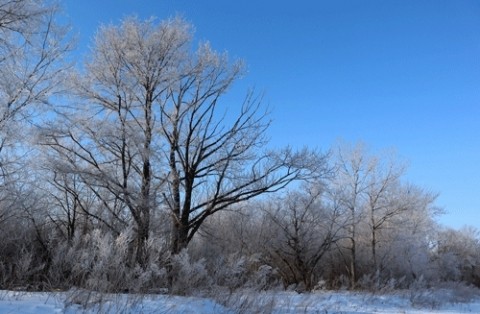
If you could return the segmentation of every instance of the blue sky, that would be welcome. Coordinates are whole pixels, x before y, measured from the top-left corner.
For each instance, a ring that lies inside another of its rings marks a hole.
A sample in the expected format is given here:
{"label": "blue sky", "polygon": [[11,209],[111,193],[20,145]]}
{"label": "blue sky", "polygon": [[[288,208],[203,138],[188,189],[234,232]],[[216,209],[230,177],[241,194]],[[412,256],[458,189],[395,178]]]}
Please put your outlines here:
{"label": "blue sky", "polygon": [[157,0],[63,0],[62,4],[79,39],[79,52],[85,52],[98,26],[103,23],[117,23],[121,18],[134,14],[141,18],[156,17],[162,19],[179,14],[196,26],[196,40],[209,40],[215,49],[228,51],[230,56],[244,59],[248,67],[248,73],[231,92],[235,96],[252,87],[265,94],[265,103],[271,107],[274,121],[269,133],[273,145],[311,146],[326,150],[340,138],[349,142],[364,141],[373,149],[393,148],[409,162],[408,180],[440,194],[438,204],[449,212],[439,221],[455,228],[467,224],[480,228],[480,0],[376,0],[285,1]]}

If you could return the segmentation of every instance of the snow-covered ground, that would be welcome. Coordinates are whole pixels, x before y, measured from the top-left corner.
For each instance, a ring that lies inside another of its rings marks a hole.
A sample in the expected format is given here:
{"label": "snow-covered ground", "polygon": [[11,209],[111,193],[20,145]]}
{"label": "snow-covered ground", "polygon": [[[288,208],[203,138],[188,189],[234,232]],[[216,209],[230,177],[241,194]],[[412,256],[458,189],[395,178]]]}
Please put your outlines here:
{"label": "snow-covered ground", "polygon": [[346,292],[318,292],[310,294],[298,294],[294,292],[262,293],[247,293],[216,297],[220,302],[205,298],[181,297],[160,295],[150,296],[120,295],[101,295],[81,290],[77,291],[50,293],[39,293],[4,291],[0,291],[0,313],[33,313],[37,314],[64,313],[206,313],[314,313],[332,313],[355,314],[380,313],[410,313],[414,314],[425,313],[451,314],[456,313],[480,313],[480,297],[456,303],[453,299],[461,299],[461,295],[452,297],[455,292],[449,291],[435,293],[426,291],[413,293],[407,292],[378,295],[377,294]]}

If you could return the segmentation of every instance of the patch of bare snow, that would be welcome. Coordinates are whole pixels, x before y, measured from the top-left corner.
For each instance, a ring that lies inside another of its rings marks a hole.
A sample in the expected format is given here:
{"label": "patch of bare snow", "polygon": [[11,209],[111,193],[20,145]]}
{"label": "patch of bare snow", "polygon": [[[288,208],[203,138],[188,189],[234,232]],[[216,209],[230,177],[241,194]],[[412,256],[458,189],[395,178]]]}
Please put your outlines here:
{"label": "patch of bare snow", "polygon": [[122,313],[195,313],[221,314],[259,312],[280,314],[297,313],[321,313],[330,314],[334,313],[353,314],[419,314],[423,313],[448,314],[480,313],[480,298],[478,297],[468,302],[461,302],[455,303],[435,298],[442,298],[442,294],[435,294],[429,295],[425,303],[412,304],[412,295],[408,291],[388,294],[377,294],[342,291],[336,292],[328,291],[300,294],[293,292],[246,292],[230,294],[226,297],[218,296],[216,302],[212,299],[204,298],[156,295],[97,294],[82,290],[75,291],[50,293],[42,292],[26,292],[0,291],[0,313],[48,314],[55,313],[64,313],[68,314],[79,313],[103,313],[107,314]]}

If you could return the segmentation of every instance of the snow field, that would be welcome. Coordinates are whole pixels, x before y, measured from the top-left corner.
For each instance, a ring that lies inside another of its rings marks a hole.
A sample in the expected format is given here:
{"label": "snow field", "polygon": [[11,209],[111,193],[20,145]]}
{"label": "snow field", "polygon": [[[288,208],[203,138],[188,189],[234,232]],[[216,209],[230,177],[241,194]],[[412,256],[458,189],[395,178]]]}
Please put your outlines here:
{"label": "snow field", "polygon": [[84,313],[88,314],[95,313],[115,314],[120,313],[190,313],[220,314],[241,313],[274,313],[278,314],[301,313],[320,313],[331,314],[335,313],[350,314],[391,314],[395,313],[412,314],[428,313],[445,314],[480,313],[480,296],[464,302],[457,302],[452,299],[455,291],[416,291],[404,291],[386,294],[380,294],[340,291],[330,291],[301,294],[294,292],[242,292],[226,295],[219,294],[211,298],[185,297],[178,296],[154,295],[101,294],[82,290],[72,290],[67,292],[32,292],[0,291],[0,313],[46,314],[55,313]]}

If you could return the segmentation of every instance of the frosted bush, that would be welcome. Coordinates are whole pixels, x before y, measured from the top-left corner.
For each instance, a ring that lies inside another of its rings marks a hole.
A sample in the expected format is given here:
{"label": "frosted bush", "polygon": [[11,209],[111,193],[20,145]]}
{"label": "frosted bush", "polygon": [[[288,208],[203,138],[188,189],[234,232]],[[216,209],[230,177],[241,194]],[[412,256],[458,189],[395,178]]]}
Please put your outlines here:
{"label": "frosted bush", "polygon": [[[378,272],[374,274],[367,274],[363,276],[358,280],[357,284],[357,288],[367,290],[372,292],[376,292],[385,293],[391,292],[401,287],[404,281],[404,277],[399,279],[393,278],[382,278]],[[423,276],[422,279],[423,282]]]}
{"label": "frosted bush", "polygon": [[247,270],[247,262],[245,256],[239,256],[236,254],[230,254],[228,257],[221,256],[213,261],[214,263],[213,267],[211,267],[211,271],[213,275],[214,281],[216,285],[221,286],[227,288],[232,291],[243,285],[245,282],[245,278]]}
{"label": "frosted bush", "polygon": [[279,281],[279,277],[277,271],[272,267],[268,265],[261,265],[258,269],[253,275],[250,281],[250,286],[257,290],[266,290],[274,288],[280,285]]}
{"label": "frosted bush", "polygon": [[172,288],[171,292],[180,295],[188,295],[197,290],[204,290],[210,287],[212,283],[212,281],[207,271],[205,264],[206,264],[204,259],[200,259],[199,261],[192,261],[186,249],[171,257],[171,266]]}
{"label": "frosted bush", "polygon": [[[153,259],[142,267],[136,264],[129,265],[129,246],[132,240],[129,232],[127,231],[114,238],[110,233],[102,233],[99,229],[81,237],[77,236],[70,245],[66,243],[60,245],[52,260],[51,273],[57,284],[62,283],[67,287],[75,286],[102,292],[117,292],[121,291],[138,292],[157,289],[158,286],[165,287],[167,282],[165,268],[158,264],[158,259]],[[154,244],[148,247],[157,254],[159,250],[153,250]]]}

